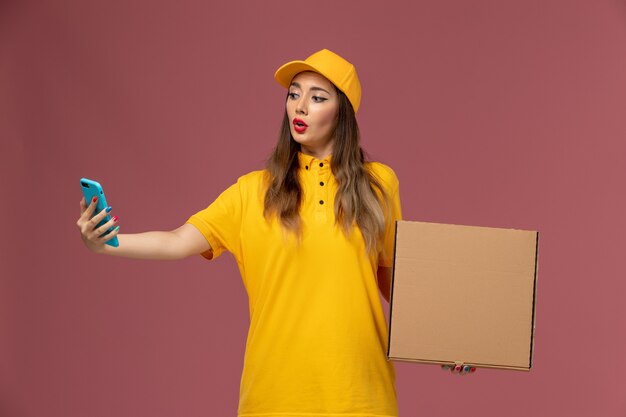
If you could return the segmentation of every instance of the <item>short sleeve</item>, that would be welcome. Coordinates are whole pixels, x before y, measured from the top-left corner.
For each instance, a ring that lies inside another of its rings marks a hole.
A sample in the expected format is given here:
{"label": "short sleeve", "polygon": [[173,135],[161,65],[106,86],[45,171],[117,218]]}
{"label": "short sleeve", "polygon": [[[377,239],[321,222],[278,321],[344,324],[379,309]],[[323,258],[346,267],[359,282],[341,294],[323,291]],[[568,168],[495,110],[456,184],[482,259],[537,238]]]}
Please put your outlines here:
{"label": "short sleeve", "polygon": [[192,224],[203,234],[213,250],[200,254],[205,258],[210,260],[216,258],[225,250],[233,253],[238,259],[240,244],[240,234],[242,219],[242,203],[241,182],[239,181],[227,189],[212,203],[206,208],[191,216],[186,222]]}
{"label": "short sleeve", "polygon": [[396,221],[402,219],[402,214],[399,190],[399,182],[394,172],[387,166],[389,178],[383,181],[386,189],[388,199],[385,216],[385,231],[382,248],[379,256],[378,265],[384,267],[392,267],[393,263],[395,239]]}

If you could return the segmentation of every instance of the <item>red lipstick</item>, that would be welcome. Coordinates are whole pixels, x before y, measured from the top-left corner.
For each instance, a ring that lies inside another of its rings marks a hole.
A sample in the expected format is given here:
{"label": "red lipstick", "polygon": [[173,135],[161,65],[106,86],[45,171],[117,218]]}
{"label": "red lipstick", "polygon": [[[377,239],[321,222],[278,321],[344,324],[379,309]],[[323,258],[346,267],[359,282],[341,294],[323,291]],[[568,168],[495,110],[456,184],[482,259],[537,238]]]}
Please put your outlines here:
{"label": "red lipstick", "polygon": [[297,133],[304,133],[308,126],[303,120],[296,118],[294,118],[293,122],[294,128]]}

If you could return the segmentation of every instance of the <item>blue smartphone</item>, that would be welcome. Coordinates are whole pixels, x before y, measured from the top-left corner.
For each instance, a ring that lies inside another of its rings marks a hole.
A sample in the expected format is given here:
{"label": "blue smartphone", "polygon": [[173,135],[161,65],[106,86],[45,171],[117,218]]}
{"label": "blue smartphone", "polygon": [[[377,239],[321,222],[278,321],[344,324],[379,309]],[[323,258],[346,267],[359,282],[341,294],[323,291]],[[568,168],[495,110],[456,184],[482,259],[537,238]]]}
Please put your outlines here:
{"label": "blue smartphone", "polygon": [[[98,196],[97,204],[92,217],[99,213],[107,207],[108,207],[102,186],[98,182],[85,178],[81,178],[80,181],[81,187],[87,206],[91,205],[91,201],[94,196]],[[117,235],[115,237],[104,243],[106,244],[115,247],[119,246]],[[110,220],[111,216],[107,214],[104,219],[97,224],[96,228],[101,226]],[[102,234],[103,236],[108,234],[112,231],[114,227],[112,227]]]}

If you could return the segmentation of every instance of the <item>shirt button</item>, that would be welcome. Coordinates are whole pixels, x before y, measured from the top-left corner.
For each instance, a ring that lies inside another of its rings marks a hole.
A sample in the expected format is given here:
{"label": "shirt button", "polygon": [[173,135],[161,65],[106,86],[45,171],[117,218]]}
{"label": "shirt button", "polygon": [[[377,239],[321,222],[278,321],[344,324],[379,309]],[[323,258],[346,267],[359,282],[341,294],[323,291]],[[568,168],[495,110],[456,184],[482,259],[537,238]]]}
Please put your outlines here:
{"label": "shirt button", "polygon": [[306,164],[305,169],[308,170],[309,168],[308,164],[307,166]]}
{"label": "shirt button", "polygon": [[320,167],[323,167],[324,165],[321,161],[319,164]]}
{"label": "shirt button", "polygon": [[320,182],[320,186],[324,186],[324,182]]}
{"label": "shirt button", "polygon": [[322,201],[321,199],[319,202],[320,205],[323,205],[324,203],[323,199]]}

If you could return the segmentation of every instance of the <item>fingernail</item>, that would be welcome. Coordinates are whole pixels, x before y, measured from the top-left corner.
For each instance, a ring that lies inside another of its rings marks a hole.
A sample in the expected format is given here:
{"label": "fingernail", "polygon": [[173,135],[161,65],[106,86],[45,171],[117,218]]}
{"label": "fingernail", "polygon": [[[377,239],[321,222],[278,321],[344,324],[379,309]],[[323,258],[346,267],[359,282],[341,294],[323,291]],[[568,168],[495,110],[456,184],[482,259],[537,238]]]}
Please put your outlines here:
{"label": "fingernail", "polygon": [[92,198],[92,202],[96,202],[97,200],[97,196],[95,196]]}
{"label": "fingernail", "polygon": [[115,231],[119,230],[120,226],[119,225],[117,226],[112,230]]}
{"label": "fingernail", "polygon": [[110,207],[109,205],[106,209],[106,211],[107,213],[111,211],[112,209],[111,205]]}
{"label": "fingernail", "polygon": [[118,218],[118,216],[114,216],[113,219],[114,222],[117,222]]}

